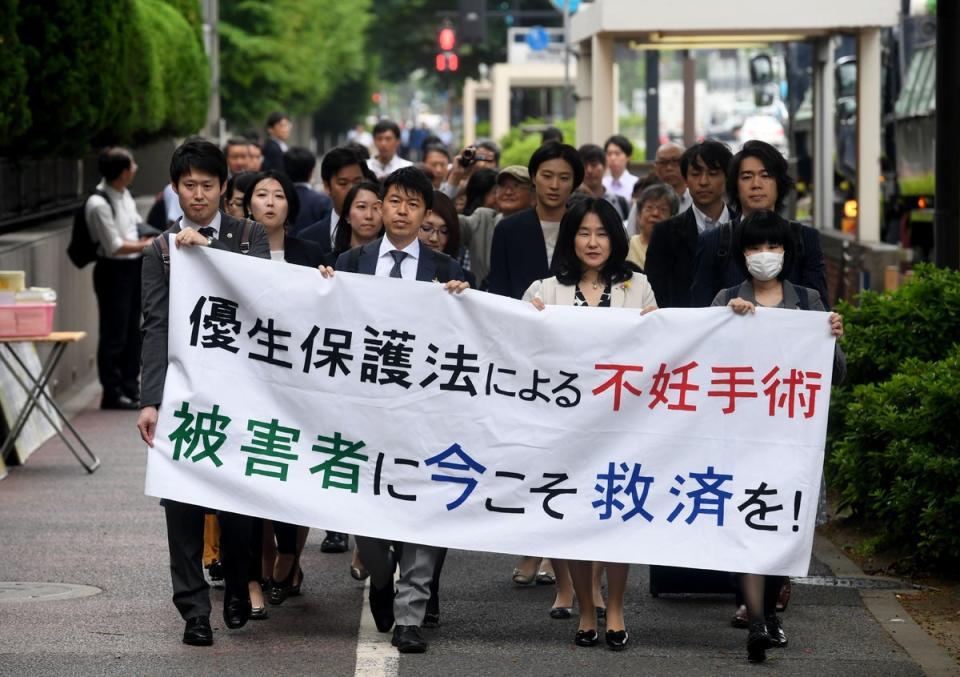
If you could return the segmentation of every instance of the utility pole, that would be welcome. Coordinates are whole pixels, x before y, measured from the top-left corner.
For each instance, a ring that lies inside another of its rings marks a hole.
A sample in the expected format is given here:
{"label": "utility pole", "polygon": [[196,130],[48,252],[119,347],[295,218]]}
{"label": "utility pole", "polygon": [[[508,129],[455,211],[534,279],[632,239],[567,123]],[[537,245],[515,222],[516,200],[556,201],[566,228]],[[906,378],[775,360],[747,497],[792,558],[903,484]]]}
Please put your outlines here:
{"label": "utility pole", "polygon": [[960,8],[955,2],[937,2],[936,53],[936,113],[935,176],[935,213],[934,224],[935,262],[939,266],[957,270],[960,266],[960,156],[957,152],[957,146],[960,140],[956,124],[957,117],[960,113],[960,69],[957,64],[960,57],[957,36],[960,31]]}

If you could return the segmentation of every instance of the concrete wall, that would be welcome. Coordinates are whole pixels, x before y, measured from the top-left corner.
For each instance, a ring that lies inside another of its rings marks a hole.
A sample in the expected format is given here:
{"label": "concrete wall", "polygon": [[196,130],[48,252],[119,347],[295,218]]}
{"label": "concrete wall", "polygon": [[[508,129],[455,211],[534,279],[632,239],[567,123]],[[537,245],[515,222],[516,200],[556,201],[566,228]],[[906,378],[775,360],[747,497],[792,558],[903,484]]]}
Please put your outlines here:
{"label": "concrete wall", "polygon": [[827,284],[831,307],[841,298],[851,301],[856,294],[867,289],[882,292],[885,288],[885,274],[888,266],[900,267],[901,253],[899,246],[882,243],[857,242],[853,236],[837,231],[821,231],[821,244],[826,261]]}

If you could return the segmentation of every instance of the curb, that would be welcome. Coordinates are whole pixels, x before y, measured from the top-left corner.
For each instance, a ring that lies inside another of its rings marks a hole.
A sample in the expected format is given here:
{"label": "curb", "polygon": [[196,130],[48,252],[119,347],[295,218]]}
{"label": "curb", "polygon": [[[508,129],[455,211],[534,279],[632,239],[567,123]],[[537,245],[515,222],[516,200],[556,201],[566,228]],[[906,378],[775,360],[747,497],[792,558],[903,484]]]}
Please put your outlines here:
{"label": "curb", "polygon": [[[918,625],[900,603],[897,596],[898,590],[874,590],[860,589],[859,593],[865,607],[890,636],[918,665],[927,677],[955,677],[960,675],[960,664],[954,661],[950,654]],[[861,578],[873,580],[897,580],[886,577],[868,576],[838,547],[827,538],[816,535],[813,550],[817,558],[829,566],[836,576]]]}

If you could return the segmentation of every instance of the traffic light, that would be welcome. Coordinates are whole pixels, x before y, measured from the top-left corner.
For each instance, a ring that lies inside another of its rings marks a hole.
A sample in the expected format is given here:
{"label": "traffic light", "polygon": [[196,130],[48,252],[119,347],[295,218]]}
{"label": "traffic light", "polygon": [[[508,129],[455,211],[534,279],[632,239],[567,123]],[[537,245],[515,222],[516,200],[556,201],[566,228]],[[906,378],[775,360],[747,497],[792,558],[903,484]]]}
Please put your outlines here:
{"label": "traffic light", "polygon": [[454,72],[458,70],[459,62],[458,56],[455,52],[457,40],[455,30],[448,25],[441,28],[438,33],[437,40],[438,52],[435,58],[435,67],[438,72]]}

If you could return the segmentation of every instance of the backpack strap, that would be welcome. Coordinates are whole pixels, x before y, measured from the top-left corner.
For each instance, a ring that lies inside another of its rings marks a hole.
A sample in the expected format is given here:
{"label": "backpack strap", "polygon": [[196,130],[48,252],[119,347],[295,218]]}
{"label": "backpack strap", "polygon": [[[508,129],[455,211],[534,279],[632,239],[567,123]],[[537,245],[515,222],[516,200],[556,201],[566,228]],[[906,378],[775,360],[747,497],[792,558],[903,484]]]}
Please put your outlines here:
{"label": "backpack strap", "polygon": [[250,232],[254,223],[251,219],[244,219],[242,225],[241,236],[239,248],[240,248],[240,253],[245,255],[249,253],[250,249]]}
{"label": "backpack strap", "polygon": [[812,290],[806,287],[794,286],[800,292],[798,295],[798,309],[803,310],[810,310],[811,305],[810,301]]}
{"label": "backpack strap", "polygon": [[739,290],[739,285],[732,287],[726,289],[724,303],[725,305],[730,303],[733,299],[737,298],[737,293]]}
{"label": "backpack strap", "polygon": [[169,277],[170,262],[169,247],[167,239],[167,234],[164,233],[154,238],[152,244],[160,257],[163,265],[165,274]]}
{"label": "backpack strap", "polygon": [[94,188],[90,196],[94,195],[98,196],[104,199],[110,209],[111,213],[114,218],[116,217],[116,213],[115,208],[112,202],[105,191],[99,188]]}
{"label": "backpack strap", "polygon": [[733,247],[733,226],[729,221],[719,225],[718,240],[713,270],[713,290],[719,290],[724,288],[724,281],[726,272]]}

